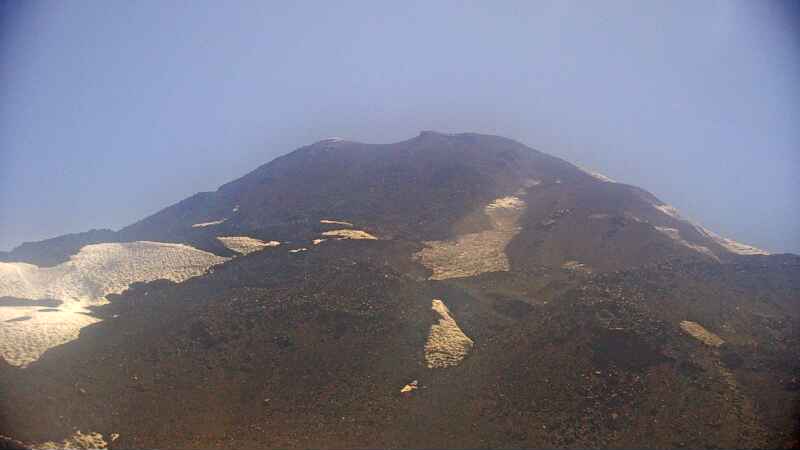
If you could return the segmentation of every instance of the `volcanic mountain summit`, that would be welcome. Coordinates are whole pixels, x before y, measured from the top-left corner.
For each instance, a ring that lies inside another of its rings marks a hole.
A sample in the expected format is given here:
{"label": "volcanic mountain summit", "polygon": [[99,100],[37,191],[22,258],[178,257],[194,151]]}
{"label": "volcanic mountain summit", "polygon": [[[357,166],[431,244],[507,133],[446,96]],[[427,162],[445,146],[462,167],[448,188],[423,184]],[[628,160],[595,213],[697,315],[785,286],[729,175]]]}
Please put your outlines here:
{"label": "volcanic mountain summit", "polygon": [[118,231],[99,230],[27,244],[0,256],[0,260],[0,433],[30,445],[97,445],[170,448],[359,447],[767,446],[797,445],[798,395],[800,388],[800,257],[773,254],[721,237],[690,221],[646,190],[612,181],[506,138],[469,133],[447,134],[428,131],[406,141],[381,146],[331,138],[293,151],[212,192],[199,193]]}

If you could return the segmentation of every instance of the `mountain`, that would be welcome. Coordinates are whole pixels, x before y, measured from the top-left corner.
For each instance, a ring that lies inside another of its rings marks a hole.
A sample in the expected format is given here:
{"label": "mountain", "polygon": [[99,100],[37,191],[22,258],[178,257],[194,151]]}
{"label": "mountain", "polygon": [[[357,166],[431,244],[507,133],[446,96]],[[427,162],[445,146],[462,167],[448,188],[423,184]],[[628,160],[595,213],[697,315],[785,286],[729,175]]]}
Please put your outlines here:
{"label": "mountain", "polygon": [[0,261],[15,262],[23,262],[37,265],[43,267],[52,267],[68,260],[70,255],[78,253],[81,248],[87,245],[108,242],[113,242],[117,240],[117,233],[108,229],[94,229],[87,232],[64,235],[54,238],[36,242],[26,242],[15,248],[10,252],[0,252]]}
{"label": "mountain", "polygon": [[506,138],[468,133],[446,134],[428,131],[403,142],[375,146],[333,138],[303,147],[211,192],[200,193],[118,231],[95,231],[24,245],[4,255],[0,268],[0,375],[0,434],[33,445],[195,448],[334,447],[792,446],[797,444],[800,379],[800,256],[774,255],[720,236],[690,221],[646,190],[615,182]]}

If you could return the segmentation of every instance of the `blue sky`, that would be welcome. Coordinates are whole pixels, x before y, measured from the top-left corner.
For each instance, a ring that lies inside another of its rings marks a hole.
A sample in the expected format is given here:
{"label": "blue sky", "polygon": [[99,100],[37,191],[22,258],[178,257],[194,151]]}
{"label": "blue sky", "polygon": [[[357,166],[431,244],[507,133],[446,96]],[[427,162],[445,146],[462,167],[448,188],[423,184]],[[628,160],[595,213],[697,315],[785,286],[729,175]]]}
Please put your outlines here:
{"label": "blue sky", "polygon": [[99,227],[119,228],[199,191],[212,190],[281,154],[331,135],[373,143],[393,142],[411,137],[423,129],[484,132],[503,135],[647,190],[717,233],[771,250],[800,253],[800,16],[796,3],[769,1],[624,1],[602,2],[534,1],[506,2],[342,2],[86,1],[5,2],[0,10],[0,250],[25,242]]}

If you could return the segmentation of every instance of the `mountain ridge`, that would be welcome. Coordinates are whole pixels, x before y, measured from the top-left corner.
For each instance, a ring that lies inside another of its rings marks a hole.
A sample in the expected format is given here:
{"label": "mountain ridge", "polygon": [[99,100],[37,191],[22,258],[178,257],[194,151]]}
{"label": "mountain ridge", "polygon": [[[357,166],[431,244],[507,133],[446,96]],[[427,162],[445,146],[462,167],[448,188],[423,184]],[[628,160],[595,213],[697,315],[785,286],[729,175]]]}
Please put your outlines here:
{"label": "mountain ridge", "polygon": [[[244,220],[239,212],[240,204],[254,198],[263,198],[263,193],[253,186],[275,184],[275,177],[283,177],[283,184],[288,183],[287,177],[303,175],[303,166],[312,163],[314,159],[326,158],[325,162],[330,163],[330,151],[334,149],[342,150],[334,156],[347,158],[347,163],[339,161],[339,172],[348,173],[343,167],[365,158],[373,159],[382,156],[392,159],[391,152],[403,154],[409,158],[419,157],[420,152],[437,146],[444,147],[444,152],[456,142],[481,141],[482,149],[497,154],[501,165],[504,158],[511,160],[520,153],[530,153],[538,164],[547,164],[551,171],[560,172],[567,182],[606,181],[569,162],[546,154],[504,137],[474,133],[446,133],[424,130],[416,137],[388,144],[369,144],[336,138],[326,139],[304,146],[261,165],[243,176],[222,185],[215,191],[199,192],[118,230],[97,230],[60,236],[42,241],[24,243],[9,252],[0,253],[0,260],[8,262],[29,262],[45,267],[64,262],[83,245],[99,242],[149,240],[190,244],[222,256],[231,256],[230,252],[204,230],[185,230],[192,225],[225,220],[218,229],[227,232],[263,233],[264,229],[274,231],[289,224],[296,225],[313,220],[308,213],[335,215],[351,213],[330,208],[332,201],[306,213],[306,217],[294,217],[287,213],[271,215],[263,214]],[[612,183],[618,187],[627,186],[652,204],[669,206],[642,188],[621,183]],[[390,178],[398,176],[385,164],[378,164]],[[695,243],[700,240],[694,231],[685,230],[694,237],[687,242]],[[307,195],[307,189],[303,189],[295,183],[291,188]],[[294,236],[284,230],[278,230],[282,235]],[[398,168],[402,168],[402,162],[392,161]],[[256,204],[254,210],[266,206]],[[439,239],[446,232],[439,230]],[[275,207],[274,201],[265,207]],[[343,189],[332,182],[334,188]],[[476,182],[481,174],[475,174]]]}

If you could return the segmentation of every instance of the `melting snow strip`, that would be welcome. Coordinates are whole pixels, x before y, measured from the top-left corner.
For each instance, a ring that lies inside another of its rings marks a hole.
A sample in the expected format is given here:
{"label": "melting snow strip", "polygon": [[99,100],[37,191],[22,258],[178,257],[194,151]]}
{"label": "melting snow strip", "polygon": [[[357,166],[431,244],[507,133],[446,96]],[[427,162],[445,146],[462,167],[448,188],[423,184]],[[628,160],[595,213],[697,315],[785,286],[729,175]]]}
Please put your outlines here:
{"label": "melting snow strip", "polygon": [[596,179],[597,179],[604,182],[612,183],[616,183],[616,181],[609,177],[605,175],[598,172],[587,169],[576,165],[580,170]]}
{"label": "melting snow strip", "polygon": [[711,250],[704,246],[693,244],[685,240],[681,237],[678,229],[666,227],[662,227],[656,226],[655,228],[661,233],[666,235],[678,243],[710,257],[719,262],[719,259]]}
{"label": "melting snow strip", "polygon": [[699,233],[706,236],[727,250],[732,253],[744,255],[769,255],[769,252],[753,246],[741,243],[731,239],[720,236],[704,227],[689,220],[681,216],[676,208],[667,204],[660,205],[654,204],[652,206],[667,215],[690,225],[696,229]]}
{"label": "melting snow strip", "polygon": [[281,245],[279,241],[261,241],[261,240],[244,236],[228,236],[226,237],[220,236],[216,238],[225,245],[225,247],[233,251],[244,255],[261,250],[267,247],[273,247]]}
{"label": "melting snow strip", "polygon": [[324,219],[320,220],[321,225],[322,224],[334,224],[353,227],[353,224],[349,222],[330,219]]}
{"label": "melting snow strip", "polygon": [[226,221],[228,219],[222,219],[220,220],[214,221],[194,224],[190,227],[194,228],[200,228],[218,225]]}
{"label": "melting snow strip", "polygon": [[377,237],[371,234],[361,230],[356,230],[341,229],[328,231],[322,233],[323,236],[333,237],[341,239],[368,240],[377,240]]}

